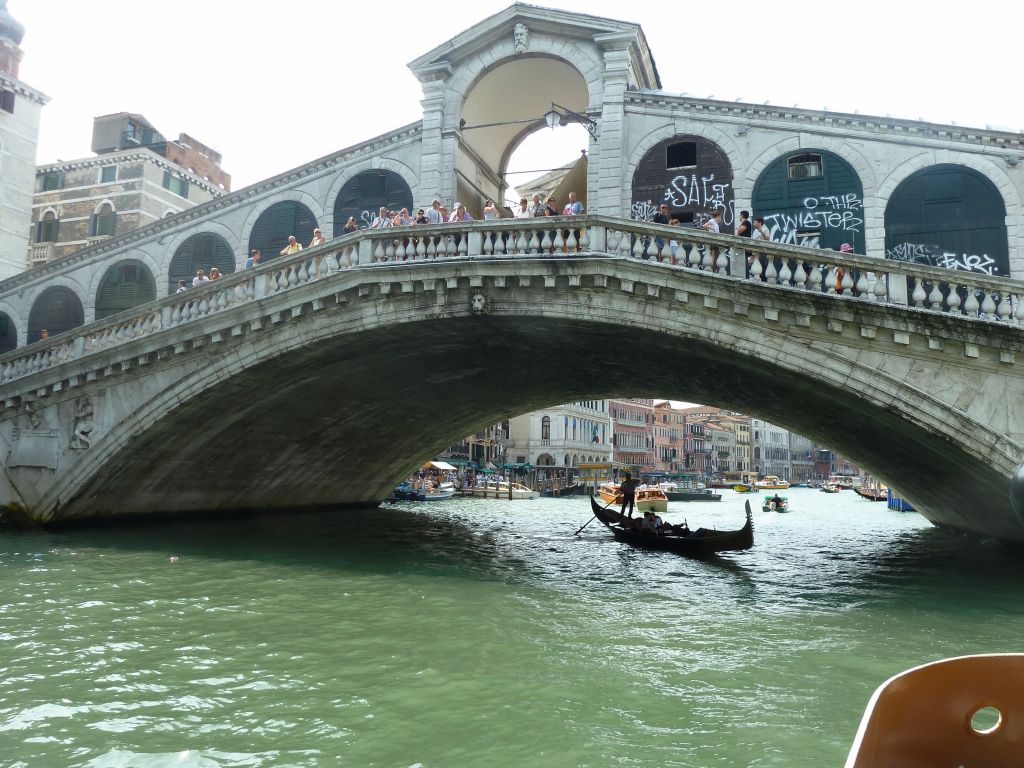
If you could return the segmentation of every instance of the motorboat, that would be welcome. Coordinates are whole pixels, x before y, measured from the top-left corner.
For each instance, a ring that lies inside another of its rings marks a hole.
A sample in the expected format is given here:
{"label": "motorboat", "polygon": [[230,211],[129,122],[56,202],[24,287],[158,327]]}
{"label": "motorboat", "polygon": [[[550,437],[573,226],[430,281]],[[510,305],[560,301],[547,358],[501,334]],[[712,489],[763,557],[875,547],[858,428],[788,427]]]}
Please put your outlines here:
{"label": "motorboat", "polygon": [[454,484],[447,482],[436,484],[428,482],[416,483],[405,481],[394,489],[393,496],[395,500],[418,501],[440,501],[453,498],[456,491]]}
{"label": "motorboat", "polygon": [[521,483],[501,481],[487,481],[487,482],[464,489],[463,495],[479,498],[511,499],[515,500],[522,499],[535,499],[540,496],[540,492],[529,488]]}
{"label": "motorboat", "polygon": [[748,484],[744,484],[740,483],[742,484],[737,484],[732,487],[735,492],[743,494],[756,492],[753,486]]}
{"label": "motorboat", "polygon": [[833,483],[829,483],[821,487],[821,492],[828,493],[837,493],[842,490],[837,484]]}
{"label": "motorboat", "polygon": [[685,486],[681,487],[676,483],[672,482],[662,482],[658,484],[658,488],[663,491],[669,501],[720,501],[722,497],[720,493],[715,493],[710,489],[708,489],[702,484],[690,487]]}
{"label": "motorboat", "polygon": [[[634,493],[634,508],[638,511],[666,512],[668,505],[668,497],[658,486],[646,485],[638,485]],[[605,504],[622,504],[622,495],[619,489],[620,484],[612,482],[608,482],[601,485],[599,489],[599,495]]]}
{"label": "motorboat", "polygon": [[770,496],[765,496],[762,506],[762,511],[767,512],[774,512],[783,513],[789,511],[788,502],[788,498],[774,495]]}
{"label": "motorboat", "polygon": [[862,482],[860,477],[855,475],[840,475],[836,474],[829,476],[827,484],[833,484],[837,486],[842,490],[849,490],[860,486]]}
{"label": "motorboat", "polygon": [[753,483],[755,490],[778,490],[787,489],[791,486],[788,481],[783,480],[776,476],[772,475],[768,475]]}

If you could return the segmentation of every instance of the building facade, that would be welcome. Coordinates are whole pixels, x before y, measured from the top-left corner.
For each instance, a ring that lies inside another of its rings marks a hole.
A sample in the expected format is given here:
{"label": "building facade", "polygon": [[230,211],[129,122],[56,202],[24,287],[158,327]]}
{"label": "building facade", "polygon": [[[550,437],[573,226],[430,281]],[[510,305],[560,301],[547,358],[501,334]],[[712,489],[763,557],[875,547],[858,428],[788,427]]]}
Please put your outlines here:
{"label": "building facade", "polygon": [[656,458],[654,467],[656,471],[674,474],[685,472],[685,433],[686,417],[684,411],[672,407],[670,401],[664,401],[654,405],[654,426],[653,430]]}
{"label": "building facade", "polygon": [[815,466],[817,454],[817,447],[812,439],[790,432],[789,437],[790,473],[789,480],[794,483],[809,483],[815,481]]}
{"label": "building facade", "polygon": [[[6,0],[0,0],[0,280],[25,270],[25,253],[29,243],[33,185],[41,111],[47,100],[46,96],[19,80],[19,67],[22,57],[21,43],[25,29],[6,10]],[[5,337],[15,332],[9,325],[8,317],[0,317],[0,348],[7,348]]]}
{"label": "building facade", "polygon": [[645,471],[653,471],[656,463],[654,436],[654,401],[649,399],[608,400],[613,432],[613,459],[616,463],[633,466]]}
{"label": "building facade", "polygon": [[752,434],[753,470],[763,475],[774,475],[784,480],[790,480],[790,453],[789,446],[790,442],[789,431],[761,419],[751,419],[751,426]]}
{"label": "building facade", "polygon": [[580,464],[608,461],[611,457],[611,428],[608,400],[591,400],[571,403],[540,410],[512,418],[509,422],[509,432],[505,457],[507,463],[530,464],[536,467],[575,467]]}
{"label": "building facade", "polygon": [[[140,228],[230,192],[230,176],[220,168],[220,154],[183,133],[177,141],[166,140],[142,115],[119,113],[94,119],[92,146],[95,157],[40,166],[36,169],[31,221],[32,244],[28,252],[28,266],[32,268],[120,234]],[[97,318],[134,305],[140,297],[155,298],[155,285],[150,276],[137,269],[123,270],[111,292],[116,306],[97,306]],[[221,271],[234,271],[234,258]]]}

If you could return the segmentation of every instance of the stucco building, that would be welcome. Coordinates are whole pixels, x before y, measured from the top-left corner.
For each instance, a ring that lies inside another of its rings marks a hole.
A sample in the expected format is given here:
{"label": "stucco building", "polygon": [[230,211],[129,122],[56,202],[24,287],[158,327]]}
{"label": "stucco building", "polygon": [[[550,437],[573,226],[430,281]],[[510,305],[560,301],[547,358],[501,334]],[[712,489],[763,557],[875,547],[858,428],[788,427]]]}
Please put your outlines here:
{"label": "stucco building", "polygon": [[[6,278],[24,270],[26,249],[29,242],[30,216],[41,110],[48,98],[19,79],[19,67],[22,57],[21,43],[25,30],[7,11],[6,0],[0,0],[0,279]],[[5,338],[15,332],[8,317],[0,315],[0,348],[6,348]]]}
{"label": "stucco building", "polygon": [[611,450],[611,429],[608,400],[591,400],[564,404],[515,417],[509,421],[508,447],[505,455],[508,463],[531,464],[537,467],[575,467],[582,463],[609,461]]}

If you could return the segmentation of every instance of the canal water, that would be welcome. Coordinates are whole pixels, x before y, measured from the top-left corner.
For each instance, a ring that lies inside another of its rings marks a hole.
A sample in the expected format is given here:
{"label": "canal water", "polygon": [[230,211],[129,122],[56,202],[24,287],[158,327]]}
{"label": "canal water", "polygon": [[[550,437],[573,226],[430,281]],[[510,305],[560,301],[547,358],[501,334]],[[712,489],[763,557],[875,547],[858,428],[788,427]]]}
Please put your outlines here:
{"label": "canal water", "polygon": [[[790,514],[755,512],[755,549],[705,562],[627,548],[594,521],[578,538],[571,534],[591,516],[586,498],[522,501],[460,499],[344,512],[36,533],[0,532],[0,763],[4,766],[87,766],[91,768],[187,766],[578,767],[842,766],[870,693],[886,678],[911,666],[958,654],[1021,651],[1024,632],[1024,559],[993,542],[936,529],[915,513],[897,513],[852,495],[793,489]],[[723,528],[741,526],[743,498],[728,490],[720,503],[672,503],[667,519]]]}

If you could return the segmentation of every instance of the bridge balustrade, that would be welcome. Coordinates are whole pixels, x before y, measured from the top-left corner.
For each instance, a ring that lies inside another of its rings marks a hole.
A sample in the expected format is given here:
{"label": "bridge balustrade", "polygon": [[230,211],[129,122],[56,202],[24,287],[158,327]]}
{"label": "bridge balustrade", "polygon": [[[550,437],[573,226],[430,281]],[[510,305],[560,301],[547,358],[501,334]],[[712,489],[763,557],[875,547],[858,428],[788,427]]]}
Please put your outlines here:
{"label": "bridge balustrade", "polygon": [[463,223],[361,230],[311,249],[189,289],[0,356],[0,385],[122,344],[351,270],[378,269],[405,262],[471,259],[617,257],[661,264],[667,269],[711,273],[729,280],[744,280],[782,289],[834,295],[838,298],[913,307],[923,311],[947,313],[985,322],[1024,325],[1024,282],[877,258],[711,233],[693,227],[676,227],[602,216],[588,215],[576,217],[505,219]]}

